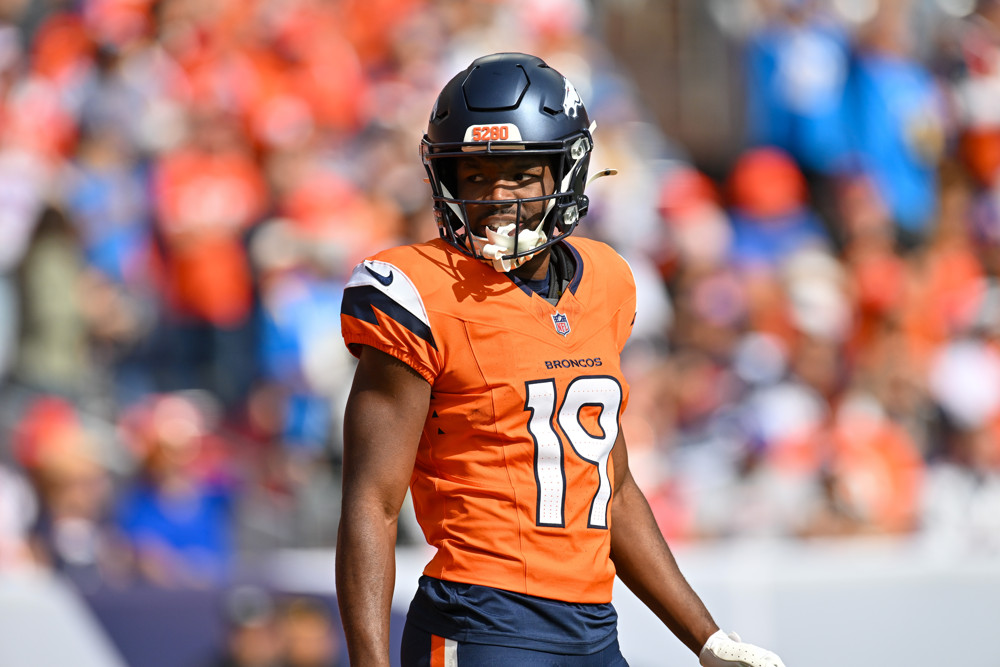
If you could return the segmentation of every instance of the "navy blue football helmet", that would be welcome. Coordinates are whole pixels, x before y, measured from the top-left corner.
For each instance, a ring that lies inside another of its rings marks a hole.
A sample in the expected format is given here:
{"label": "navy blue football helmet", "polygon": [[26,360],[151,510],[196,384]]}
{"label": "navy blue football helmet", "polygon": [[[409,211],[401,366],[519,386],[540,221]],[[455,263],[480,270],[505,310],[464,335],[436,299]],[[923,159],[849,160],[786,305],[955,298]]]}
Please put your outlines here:
{"label": "navy blue football helmet", "polygon": [[[593,143],[592,126],[580,96],[570,81],[538,57],[517,53],[501,53],[478,58],[445,85],[437,99],[421,144],[422,159],[432,188],[435,215],[441,237],[466,254],[492,263],[499,271],[517,267],[536,253],[570,234],[588,210],[588,198],[584,193]],[[523,227],[520,213],[524,200],[517,200],[518,220],[505,254],[492,257],[482,254],[487,240],[473,235],[467,222],[466,204],[484,204],[456,198],[455,160],[472,152],[509,156],[515,149],[519,155],[533,154],[550,163],[556,186],[553,194],[531,200],[547,200],[544,217],[534,232]]]}

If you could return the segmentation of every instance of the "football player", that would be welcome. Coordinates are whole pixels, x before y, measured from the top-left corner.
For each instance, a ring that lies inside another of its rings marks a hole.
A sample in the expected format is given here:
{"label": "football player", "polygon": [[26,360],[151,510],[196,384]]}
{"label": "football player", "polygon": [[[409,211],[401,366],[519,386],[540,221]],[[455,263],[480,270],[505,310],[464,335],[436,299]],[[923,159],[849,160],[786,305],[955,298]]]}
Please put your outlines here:
{"label": "football player", "polygon": [[395,576],[394,552],[398,515],[408,487],[424,538],[437,550],[421,576],[407,616],[401,650],[403,665],[625,665],[618,643],[612,588],[616,574],[707,666],[783,667],[779,657],[722,632],[682,575],[630,471],[620,422],[630,394],[619,361],[635,316],[635,283],[627,263],[606,244],[570,235],[589,207],[585,193],[594,129],[575,86],[539,58],[513,52],[480,57],[442,88],[421,145],[441,238],[384,251],[358,264],[343,293],[342,327],[346,343],[359,360],[345,415],[342,517],[337,548],[337,590],[352,666],[389,665],[390,608]]}

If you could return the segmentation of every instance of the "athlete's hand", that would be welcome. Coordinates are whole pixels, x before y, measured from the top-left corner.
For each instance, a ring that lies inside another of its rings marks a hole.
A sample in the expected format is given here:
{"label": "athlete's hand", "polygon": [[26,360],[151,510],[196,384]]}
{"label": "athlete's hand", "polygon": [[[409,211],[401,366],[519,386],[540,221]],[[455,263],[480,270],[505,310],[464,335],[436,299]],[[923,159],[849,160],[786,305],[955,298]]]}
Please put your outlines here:
{"label": "athlete's hand", "polygon": [[781,659],[772,652],[750,644],[742,643],[738,635],[734,633],[727,634],[718,629],[706,642],[699,655],[701,667],[785,667]]}

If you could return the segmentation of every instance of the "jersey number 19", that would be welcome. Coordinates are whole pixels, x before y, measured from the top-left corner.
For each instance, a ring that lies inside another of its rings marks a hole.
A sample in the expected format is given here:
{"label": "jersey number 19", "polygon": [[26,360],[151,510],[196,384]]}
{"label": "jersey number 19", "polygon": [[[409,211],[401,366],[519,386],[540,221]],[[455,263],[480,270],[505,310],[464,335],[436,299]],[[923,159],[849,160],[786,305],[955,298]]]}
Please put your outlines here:
{"label": "jersey number 19", "polygon": [[[567,386],[557,411],[558,396],[555,380],[549,379],[526,382],[526,411],[531,413],[527,427],[535,442],[534,470],[537,487],[537,507],[536,522],[538,526],[565,527],[566,480],[563,441],[568,442],[576,456],[597,467],[599,483],[591,501],[588,527],[606,529],[608,525],[608,504],[611,498],[612,489],[608,471],[608,461],[619,430],[618,416],[622,400],[622,387],[615,378],[607,376],[581,376],[572,380]],[[599,433],[591,433],[584,426],[581,414],[585,408],[596,408],[599,412],[597,423]],[[570,489],[571,493],[591,493],[586,489]],[[562,437],[557,433],[556,424],[562,433]]]}

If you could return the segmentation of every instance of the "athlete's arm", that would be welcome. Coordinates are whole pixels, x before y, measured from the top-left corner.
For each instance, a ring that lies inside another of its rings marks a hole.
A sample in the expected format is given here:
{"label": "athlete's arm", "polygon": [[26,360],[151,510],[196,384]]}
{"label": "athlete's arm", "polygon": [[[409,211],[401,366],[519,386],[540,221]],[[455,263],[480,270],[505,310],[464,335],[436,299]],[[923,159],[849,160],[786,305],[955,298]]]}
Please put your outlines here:
{"label": "athlete's arm", "polygon": [[719,629],[706,607],[682,574],[656,522],[646,499],[634,480],[629,470],[624,436],[620,433],[611,454],[614,464],[615,487],[611,511],[611,556],[620,579],[677,637],[697,655],[708,639]]}
{"label": "athlete's arm", "polygon": [[406,364],[371,347],[363,346],[345,412],[342,511],[336,553],[336,581],[338,602],[345,631],[351,665],[388,667],[390,658],[389,620],[395,575],[395,547],[398,517],[412,472],[420,435],[427,413],[430,397],[430,384]]}

